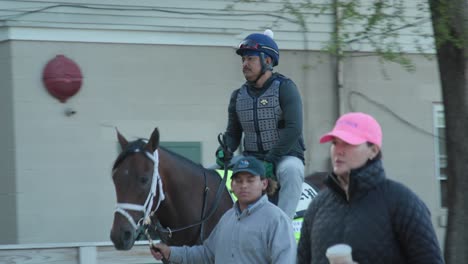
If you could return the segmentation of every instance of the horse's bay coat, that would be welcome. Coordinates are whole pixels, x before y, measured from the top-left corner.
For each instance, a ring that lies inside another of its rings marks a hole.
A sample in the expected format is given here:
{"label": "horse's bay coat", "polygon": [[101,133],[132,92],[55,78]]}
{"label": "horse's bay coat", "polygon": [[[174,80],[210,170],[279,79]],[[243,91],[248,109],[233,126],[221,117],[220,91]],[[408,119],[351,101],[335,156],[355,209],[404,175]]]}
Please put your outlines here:
{"label": "horse's bay coat", "polygon": [[296,243],[290,218],[280,209],[268,201],[267,197],[264,195],[255,203],[241,213],[237,207],[237,203],[229,210],[225,213],[211,234],[202,245],[190,247],[185,246],[181,247],[171,247],[170,261],[177,263],[191,264],[204,263],[218,263],[227,264],[232,263],[255,264],[269,264],[292,263],[296,263]]}
{"label": "horse's bay coat", "polygon": [[[149,231],[149,236],[154,235],[150,231],[156,228],[160,239],[170,245],[194,245],[203,237],[207,237],[215,227],[218,221],[226,211],[232,208],[233,202],[227,190],[219,187],[220,182],[219,175],[213,170],[207,169],[180,155],[159,147],[159,131],[156,127],[148,140],[139,139],[130,142],[121,134],[117,130],[117,138],[122,149],[113,166],[113,179],[116,191],[118,210],[114,216],[111,232],[111,239],[117,250],[128,250],[132,248],[137,237],[144,234],[145,229]],[[211,217],[206,221],[202,221],[204,229],[203,236],[199,227],[201,214]],[[148,219],[143,219],[149,215],[151,220],[149,226],[145,226]],[[164,194],[166,198],[162,203],[162,193],[161,189],[165,190]],[[164,228],[156,227],[157,222]],[[154,202],[152,207],[150,202],[153,197]],[[205,194],[205,190],[212,190]]]}

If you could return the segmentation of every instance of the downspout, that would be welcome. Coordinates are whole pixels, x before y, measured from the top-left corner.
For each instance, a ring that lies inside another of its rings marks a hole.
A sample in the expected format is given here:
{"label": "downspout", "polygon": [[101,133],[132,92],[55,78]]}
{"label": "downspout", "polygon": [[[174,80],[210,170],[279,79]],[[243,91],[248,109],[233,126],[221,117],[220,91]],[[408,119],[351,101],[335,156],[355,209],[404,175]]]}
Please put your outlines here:
{"label": "downspout", "polygon": [[336,104],[336,112],[337,116],[341,116],[346,111],[344,103],[345,94],[344,90],[343,59],[343,52],[340,41],[339,37],[341,32],[340,33],[341,18],[342,20],[341,10],[339,6],[339,0],[333,0],[334,18],[334,27],[333,38],[334,44],[336,48],[335,61],[335,67],[334,71],[335,79]]}
{"label": "downspout", "polygon": [[[314,133],[308,133],[307,129],[309,128],[308,122],[310,117],[309,113],[310,113],[309,105],[306,101],[308,100],[309,96],[309,90],[310,88],[309,83],[308,72],[310,68],[309,55],[310,50],[309,49],[309,42],[307,36],[307,29],[302,27],[303,46],[304,54],[303,58],[302,77],[301,75],[303,86],[302,90],[303,112],[303,134],[304,140],[306,143],[314,142],[311,135]],[[306,166],[305,171],[310,171],[311,167],[310,163],[313,164],[312,155],[305,155],[305,162]]]}

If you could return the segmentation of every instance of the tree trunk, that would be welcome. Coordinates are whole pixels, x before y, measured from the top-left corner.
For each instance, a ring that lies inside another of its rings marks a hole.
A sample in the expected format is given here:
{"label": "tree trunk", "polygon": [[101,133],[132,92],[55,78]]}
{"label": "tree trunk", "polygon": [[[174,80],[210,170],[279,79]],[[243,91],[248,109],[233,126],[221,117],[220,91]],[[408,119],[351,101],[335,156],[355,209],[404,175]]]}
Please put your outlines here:
{"label": "tree trunk", "polygon": [[446,137],[446,143],[448,159],[448,222],[446,232],[444,253],[447,264],[468,263],[468,234],[467,230],[468,218],[468,132],[468,105],[467,50],[466,34],[468,27],[465,19],[468,12],[466,0],[429,0],[435,37],[437,45],[437,55],[445,113]]}

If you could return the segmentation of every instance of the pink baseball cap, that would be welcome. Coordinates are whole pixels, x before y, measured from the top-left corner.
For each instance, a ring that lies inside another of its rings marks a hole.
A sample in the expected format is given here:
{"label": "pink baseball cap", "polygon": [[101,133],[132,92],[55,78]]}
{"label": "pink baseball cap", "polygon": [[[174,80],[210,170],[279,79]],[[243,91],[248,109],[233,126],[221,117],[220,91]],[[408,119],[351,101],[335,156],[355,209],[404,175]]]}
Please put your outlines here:
{"label": "pink baseball cap", "polygon": [[352,112],[343,115],[337,120],[335,126],[332,131],[323,135],[320,139],[320,143],[325,143],[331,141],[335,137],[340,139],[352,145],[357,145],[368,142],[378,145],[380,149],[382,146],[382,131],[380,126],[376,120],[371,116],[367,114],[359,112]]}

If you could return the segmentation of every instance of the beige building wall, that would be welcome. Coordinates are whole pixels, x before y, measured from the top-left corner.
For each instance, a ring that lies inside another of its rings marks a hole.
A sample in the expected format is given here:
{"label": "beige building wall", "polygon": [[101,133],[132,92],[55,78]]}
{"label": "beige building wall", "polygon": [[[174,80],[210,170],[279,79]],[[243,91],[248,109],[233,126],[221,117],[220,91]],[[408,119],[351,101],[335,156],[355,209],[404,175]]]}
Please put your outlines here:
{"label": "beige building wall", "polygon": [[[148,137],[154,127],[159,127],[162,141],[198,141],[202,143],[202,162],[206,167],[214,163],[213,153],[217,146],[216,135],[225,129],[228,102],[231,92],[243,82],[239,59],[232,48],[192,46],[146,45],[11,41],[11,55],[14,59],[11,77],[15,94],[12,101],[14,129],[8,136],[14,140],[16,167],[16,190],[7,193],[16,192],[16,207],[11,203],[10,209],[17,212],[18,232],[13,235],[17,243],[107,241],[112,220],[115,195],[110,175],[110,169],[118,151],[115,133],[117,127],[127,138]],[[344,61],[343,73],[344,111],[364,111],[375,115],[384,129],[384,160],[389,177],[407,184],[426,202],[433,213],[435,226],[440,213],[438,183],[435,179],[433,138],[406,124],[372,101],[385,105],[401,118],[426,131],[432,131],[432,102],[441,100],[435,62],[413,56],[417,67],[416,73],[408,73],[397,65],[381,65],[374,57],[349,58]],[[293,79],[300,89],[304,102],[305,122],[304,132],[308,149],[306,153],[306,172],[328,170],[329,145],[317,145],[318,137],[331,128],[336,118],[338,109],[332,59],[315,52],[295,51],[282,51],[280,65],[277,70]],[[81,91],[64,104],[47,94],[41,80],[42,70],[47,62],[59,54],[64,54],[80,65],[84,78]],[[69,117],[64,113],[70,109],[77,113]]]}
{"label": "beige building wall", "polygon": [[[198,141],[202,143],[202,161],[205,166],[214,164],[214,152],[218,145],[216,138],[218,133],[223,132],[226,126],[227,106],[231,92],[245,82],[241,74],[240,61],[233,48],[190,46],[146,45],[45,42],[11,41],[12,55],[15,59],[11,77],[14,82],[15,95],[13,99],[16,137],[17,180],[16,193],[18,216],[17,243],[88,241],[107,241],[112,220],[115,195],[109,171],[118,152],[115,129],[119,129],[127,138],[148,137],[154,127],[159,127],[162,141]],[[308,126],[318,118],[323,120],[333,118],[334,114],[325,109],[332,108],[333,94],[332,75],[326,62],[319,64],[318,53],[283,51],[279,71],[291,77],[297,84],[303,94],[306,113],[305,136],[310,142],[307,157],[308,171],[325,169],[319,156],[311,153],[316,147],[315,135],[310,135],[316,128]],[[80,66],[84,77],[81,91],[64,104],[48,94],[42,83],[42,71],[47,62],[59,54],[63,54],[72,59]],[[74,115],[68,116],[64,113],[70,110],[76,111]]]}
{"label": "beige building wall", "polygon": [[[2,125],[0,141],[5,150],[0,153],[1,182],[0,187],[0,204],[3,211],[0,220],[0,243],[39,243],[109,241],[115,197],[110,170],[118,151],[115,128],[119,129],[127,138],[148,137],[155,126],[160,128],[161,141],[196,141],[202,144],[202,163],[206,166],[214,164],[213,154],[218,145],[216,136],[225,129],[229,96],[243,81],[239,57],[234,52],[234,46],[249,33],[262,31],[266,26],[275,25],[275,37],[281,49],[281,59],[277,70],[293,79],[299,87],[304,102],[304,134],[306,142],[306,173],[329,169],[329,145],[318,145],[318,138],[331,128],[340,111],[364,111],[373,114],[384,128],[384,162],[389,177],[402,182],[412,189],[425,201],[432,213],[434,225],[442,242],[445,211],[440,206],[439,182],[436,178],[434,140],[430,134],[433,130],[433,103],[441,100],[436,60],[428,61],[421,55],[411,55],[417,67],[415,73],[408,73],[400,65],[379,63],[378,57],[357,53],[343,61],[342,84],[337,84],[335,60],[319,50],[330,40],[334,20],[330,12],[319,16],[312,13],[307,17],[308,32],[303,34],[297,24],[270,16],[251,16],[252,13],[265,12],[273,13],[281,7],[275,2],[236,4],[234,16],[226,15],[226,0],[199,1],[177,0],[158,1],[158,7],[153,0],[139,1],[139,10],[127,0],[108,0],[100,2],[102,8],[94,8],[95,3],[89,0],[43,1],[1,1],[4,27],[0,27],[0,118]],[[84,78],[81,91],[66,103],[61,103],[47,93],[42,83],[42,72],[47,62],[60,53],[74,60],[81,68]],[[414,34],[409,29],[402,31],[401,42],[405,51],[416,52],[413,42]],[[350,49],[369,52],[370,46],[363,41],[354,43]],[[425,38],[422,42],[430,54],[432,40]],[[407,8],[416,20],[416,6]],[[430,34],[430,22],[421,26]],[[75,114],[66,116],[72,110]]]}

